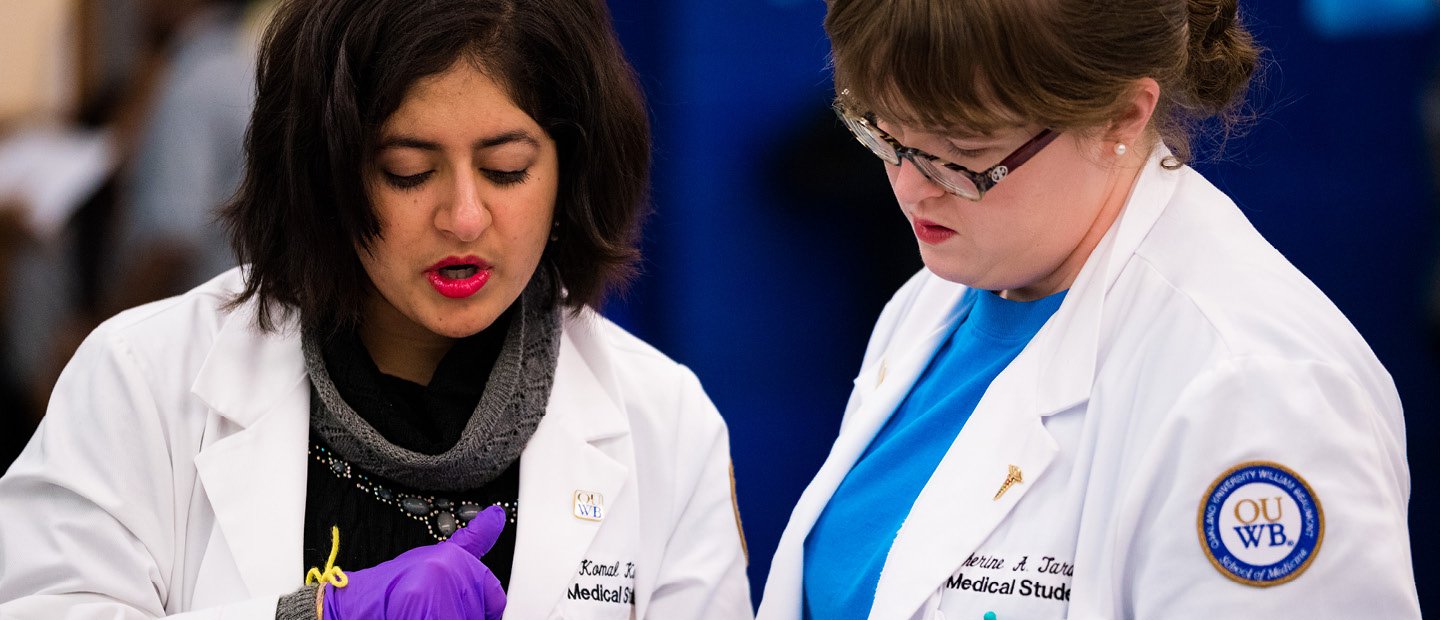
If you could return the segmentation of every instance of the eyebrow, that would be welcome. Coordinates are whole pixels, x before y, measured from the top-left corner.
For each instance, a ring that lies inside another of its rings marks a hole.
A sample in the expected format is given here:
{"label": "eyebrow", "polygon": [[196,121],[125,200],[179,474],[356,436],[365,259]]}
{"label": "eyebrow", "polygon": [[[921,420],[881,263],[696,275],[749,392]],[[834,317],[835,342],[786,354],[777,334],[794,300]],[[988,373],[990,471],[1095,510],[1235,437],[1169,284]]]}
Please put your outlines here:
{"label": "eyebrow", "polygon": [[922,129],[920,132],[934,137],[934,139],[948,143],[960,141],[981,141],[993,138],[993,136],[979,133],[960,133],[953,131],[934,130]]}
{"label": "eyebrow", "polygon": [[[516,130],[476,140],[472,145],[473,149],[480,150],[513,143],[519,143],[539,147],[539,141],[527,132],[520,130]],[[435,142],[404,135],[384,139],[379,145],[378,150],[384,150],[395,148],[411,148],[428,151],[442,151],[441,145]]]}
{"label": "eyebrow", "polygon": [[952,143],[959,141],[972,141],[984,143],[996,141],[1002,138],[997,131],[994,133],[958,133],[942,134],[944,141]]}

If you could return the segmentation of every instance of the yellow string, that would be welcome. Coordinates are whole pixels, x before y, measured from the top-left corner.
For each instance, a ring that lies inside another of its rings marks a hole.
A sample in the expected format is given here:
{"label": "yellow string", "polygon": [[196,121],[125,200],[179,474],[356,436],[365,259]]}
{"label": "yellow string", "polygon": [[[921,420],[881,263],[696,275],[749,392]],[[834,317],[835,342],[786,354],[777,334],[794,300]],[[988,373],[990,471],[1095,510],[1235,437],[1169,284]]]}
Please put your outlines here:
{"label": "yellow string", "polygon": [[339,589],[348,585],[348,576],[334,563],[338,554],[339,538],[338,527],[332,526],[332,545],[324,571],[314,567],[310,568],[306,576],[306,585],[330,583]]}

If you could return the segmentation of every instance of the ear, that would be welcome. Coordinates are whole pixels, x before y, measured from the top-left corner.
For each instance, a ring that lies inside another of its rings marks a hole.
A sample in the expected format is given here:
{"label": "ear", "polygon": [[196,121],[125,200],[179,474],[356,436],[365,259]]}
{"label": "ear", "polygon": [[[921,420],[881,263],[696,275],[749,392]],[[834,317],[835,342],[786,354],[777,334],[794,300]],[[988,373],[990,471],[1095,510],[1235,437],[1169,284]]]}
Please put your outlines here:
{"label": "ear", "polygon": [[1122,98],[1119,114],[1113,119],[1105,136],[1106,141],[1121,143],[1132,146],[1139,145],[1158,104],[1160,95],[1160,86],[1153,78],[1145,77],[1135,81],[1132,85],[1129,93]]}

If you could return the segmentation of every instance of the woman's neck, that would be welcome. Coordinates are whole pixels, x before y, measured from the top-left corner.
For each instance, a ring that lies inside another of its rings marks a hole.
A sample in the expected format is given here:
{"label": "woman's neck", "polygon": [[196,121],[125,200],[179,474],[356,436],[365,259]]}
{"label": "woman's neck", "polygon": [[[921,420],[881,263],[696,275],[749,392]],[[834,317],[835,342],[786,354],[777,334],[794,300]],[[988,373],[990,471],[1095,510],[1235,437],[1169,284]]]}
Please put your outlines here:
{"label": "woman's neck", "polygon": [[1144,163],[1149,159],[1139,159],[1142,165],[1117,167],[1104,194],[1102,204],[1089,228],[1075,248],[1059,266],[1047,276],[1029,286],[1001,291],[997,294],[1007,300],[1024,302],[1037,300],[1070,288],[1095,249],[1117,220],[1126,205],[1142,171]]}
{"label": "woman's neck", "polygon": [[454,344],[455,340],[432,332],[411,321],[382,298],[371,303],[359,331],[360,338],[376,366],[382,373],[422,385],[429,384],[441,360]]}

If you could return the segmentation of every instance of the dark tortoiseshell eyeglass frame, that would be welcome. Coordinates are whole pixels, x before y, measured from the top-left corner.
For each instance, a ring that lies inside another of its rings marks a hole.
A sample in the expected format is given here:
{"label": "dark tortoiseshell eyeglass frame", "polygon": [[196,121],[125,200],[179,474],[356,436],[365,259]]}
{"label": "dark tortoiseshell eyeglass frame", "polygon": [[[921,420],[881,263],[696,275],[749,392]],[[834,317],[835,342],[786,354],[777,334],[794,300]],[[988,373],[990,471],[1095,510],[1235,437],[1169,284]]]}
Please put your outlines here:
{"label": "dark tortoiseshell eyeglass frame", "polygon": [[[838,102],[834,106],[834,111],[859,142],[887,163],[898,166],[904,158],[910,160],[926,179],[956,196],[976,201],[1018,167],[1030,159],[1059,136],[1060,132],[1047,128],[1022,145],[996,165],[982,172],[976,172],[916,148],[906,146],[878,127],[873,114],[855,115]],[[967,186],[945,176],[941,169],[961,174],[971,184]]]}

